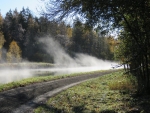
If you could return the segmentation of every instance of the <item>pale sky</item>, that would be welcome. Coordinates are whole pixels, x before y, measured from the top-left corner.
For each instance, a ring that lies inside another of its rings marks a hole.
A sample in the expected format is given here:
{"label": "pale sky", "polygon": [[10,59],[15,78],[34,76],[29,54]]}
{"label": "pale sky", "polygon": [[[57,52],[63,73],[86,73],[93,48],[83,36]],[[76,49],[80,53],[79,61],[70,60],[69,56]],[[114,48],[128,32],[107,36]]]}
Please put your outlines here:
{"label": "pale sky", "polygon": [[27,7],[31,10],[33,15],[36,16],[40,15],[39,14],[39,12],[38,12],[42,6],[43,9],[44,7],[44,2],[43,2],[40,0],[0,0],[0,13],[2,14],[3,18],[10,9],[11,9],[13,12],[16,8],[19,13],[21,11],[24,6],[25,10]]}

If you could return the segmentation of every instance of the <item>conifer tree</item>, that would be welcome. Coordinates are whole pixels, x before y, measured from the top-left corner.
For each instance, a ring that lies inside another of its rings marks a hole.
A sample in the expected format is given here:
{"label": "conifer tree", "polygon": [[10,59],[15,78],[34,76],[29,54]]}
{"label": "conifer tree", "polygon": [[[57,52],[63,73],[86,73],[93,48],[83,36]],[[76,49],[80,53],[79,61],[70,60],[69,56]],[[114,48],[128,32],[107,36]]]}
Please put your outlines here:
{"label": "conifer tree", "polygon": [[2,55],[2,48],[5,42],[4,36],[2,31],[3,19],[1,15],[0,13],[0,62],[2,58],[1,59]]}

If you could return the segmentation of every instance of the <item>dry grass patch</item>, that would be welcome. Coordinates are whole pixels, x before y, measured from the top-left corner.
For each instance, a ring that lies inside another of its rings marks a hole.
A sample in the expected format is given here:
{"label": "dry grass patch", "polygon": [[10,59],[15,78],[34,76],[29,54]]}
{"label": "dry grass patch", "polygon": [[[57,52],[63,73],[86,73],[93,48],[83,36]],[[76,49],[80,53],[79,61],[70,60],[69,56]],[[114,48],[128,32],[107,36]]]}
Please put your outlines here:
{"label": "dry grass patch", "polygon": [[133,91],[133,89],[137,87],[137,85],[136,78],[134,76],[130,75],[122,75],[120,76],[116,76],[115,78],[111,78],[114,79],[108,83],[109,88],[112,90],[122,90],[129,91]]}

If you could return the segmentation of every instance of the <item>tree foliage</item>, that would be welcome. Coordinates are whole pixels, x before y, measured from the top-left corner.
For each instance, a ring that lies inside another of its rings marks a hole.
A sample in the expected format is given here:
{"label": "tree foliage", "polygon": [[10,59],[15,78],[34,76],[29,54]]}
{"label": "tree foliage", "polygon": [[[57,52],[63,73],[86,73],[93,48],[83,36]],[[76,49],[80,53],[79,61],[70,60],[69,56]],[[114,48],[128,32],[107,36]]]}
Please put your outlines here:
{"label": "tree foliage", "polygon": [[17,43],[18,42],[12,41],[9,47],[9,49],[7,53],[7,61],[10,62],[17,62],[21,61],[21,52],[20,48]]}
{"label": "tree foliage", "polygon": [[2,24],[3,26],[3,18],[0,13],[0,62],[2,59],[2,48],[5,42],[4,36],[2,30],[2,26],[3,28]]}
{"label": "tree foliage", "polygon": [[1,50],[5,41],[4,36],[2,32],[0,32],[0,48]]}
{"label": "tree foliage", "polygon": [[0,30],[2,30],[3,18],[0,12]]}
{"label": "tree foliage", "polygon": [[4,44],[5,41],[3,33],[0,31],[0,62],[2,59],[2,48]]}
{"label": "tree foliage", "polygon": [[[101,38],[95,30],[91,29],[87,29],[86,25],[78,21],[74,22],[74,25],[69,25],[64,22],[63,21],[59,22],[55,20],[50,20],[46,15],[38,17],[34,17],[30,10],[27,8],[21,8],[23,9],[19,12],[15,9],[14,11],[10,10],[7,12],[5,18],[2,18],[0,15],[0,20],[1,36],[4,38],[5,42],[3,40],[3,45],[4,49],[10,54],[5,55],[5,53],[3,53],[3,57],[5,61],[8,55],[9,59],[11,59],[10,50],[10,45],[12,45],[12,42],[16,42],[16,43],[19,47],[21,51],[21,56],[22,58],[30,61],[47,62],[53,62],[52,56],[48,54],[43,50],[44,45],[43,44],[39,42],[39,39],[44,37],[47,35],[51,35],[51,37],[59,42],[68,54],[73,55],[76,53],[80,53],[81,52],[104,59],[113,59],[113,58],[112,54],[110,57],[111,52],[109,50],[109,46],[106,40],[106,38]],[[101,43],[98,42],[98,40],[101,40]]]}
{"label": "tree foliage", "polygon": [[99,32],[96,32],[95,30],[87,28],[85,24],[81,23],[78,19],[74,22],[74,28],[73,26],[72,33],[73,33],[72,36],[71,40],[72,44],[71,47],[71,51],[76,52],[84,53],[95,56],[98,58],[110,60],[113,60],[113,52],[110,51],[110,46],[109,42],[107,42],[108,37],[99,35]]}
{"label": "tree foliage", "polygon": [[47,14],[50,18],[53,17],[55,18],[58,17],[61,19],[67,16],[78,15],[81,17],[85,18],[86,23],[92,26],[98,26],[99,29],[103,29],[103,31],[107,33],[112,27],[119,29],[120,32],[121,30],[120,37],[120,46],[118,46],[118,58],[119,56],[121,60],[122,58],[122,63],[125,64],[129,65],[129,71],[133,74],[137,76],[139,85],[139,91],[142,92],[149,92],[150,86],[150,31],[150,15],[150,1],[148,0],[90,0],[92,1],[86,0],[50,0],[49,4],[47,5],[47,9],[46,16]]}

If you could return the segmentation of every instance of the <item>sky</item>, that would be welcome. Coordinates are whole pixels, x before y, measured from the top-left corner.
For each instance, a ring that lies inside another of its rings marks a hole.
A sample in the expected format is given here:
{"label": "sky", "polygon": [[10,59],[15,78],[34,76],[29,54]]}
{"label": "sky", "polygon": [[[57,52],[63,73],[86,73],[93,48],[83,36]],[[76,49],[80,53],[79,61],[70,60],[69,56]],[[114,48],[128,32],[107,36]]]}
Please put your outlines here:
{"label": "sky", "polygon": [[11,9],[12,11],[16,9],[17,9],[18,12],[20,12],[24,6],[24,8],[28,8],[33,12],[31,13],[35,16],[39,16],[39,12],[38,12],[42,6],[43,9],[44,7],[44,2],[40,0],[0,0],[0,12],[3,17],[5,16],[7,12]]}

